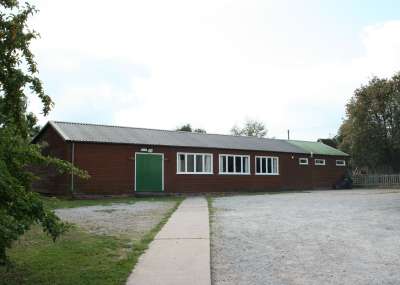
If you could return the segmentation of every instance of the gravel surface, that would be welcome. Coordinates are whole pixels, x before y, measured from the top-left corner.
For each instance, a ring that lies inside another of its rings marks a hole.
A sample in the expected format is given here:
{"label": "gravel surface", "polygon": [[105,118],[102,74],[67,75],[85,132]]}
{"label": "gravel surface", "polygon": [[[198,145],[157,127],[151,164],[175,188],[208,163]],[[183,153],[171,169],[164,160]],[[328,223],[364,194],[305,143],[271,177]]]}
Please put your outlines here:
{"label": "gravel surface", "polygon": [[211,252],[213,284],[305,284],[309,285],[336,284],[400,284],[400,190],[341,190],[337,191],[322,191],[306,193],[286,193],[270,195],[257,195],[222,197],[214,199],[213,206],[215,210],[212,219]]}
{"label": "gravel surface", "polygon": [[176,202],[171,201],[159,202],[148,202],[144,201],[131,204],[115,204],[104,206],[91,206],[66,209],[57,209],[56,214],[63,220],[76,224],[80,227],[92,233],[115,236],[124,237],[134,240],[138,240],[151,229],[158,224],[168,211],[172,209]]}

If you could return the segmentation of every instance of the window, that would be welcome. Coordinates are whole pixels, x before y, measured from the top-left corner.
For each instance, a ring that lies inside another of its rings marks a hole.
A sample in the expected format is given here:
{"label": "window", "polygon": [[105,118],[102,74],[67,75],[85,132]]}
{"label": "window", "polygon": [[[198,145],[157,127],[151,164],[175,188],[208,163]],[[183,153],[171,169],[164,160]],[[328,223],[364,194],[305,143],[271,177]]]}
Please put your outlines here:
{"label": "window", "polygon": [[249,165],[250,157],[246,155],[220,155],[219,158],[219,170],[220,174],[250,174],[250,169]]}
{"label": "window", "polygon": [[203,157],[205,156],[201,155],[196,155],[196,168],[195,172],[203,172]]}
{"label": "window", "polygon": [[227,162],[228,168],[227,172],[233,173],[234,171],[234,156],[228,156],[227,158]]}
{"label": "window", "polygon": [[205,155],[204,158],[204,172],[208,173],[212,173],[212,155]]}
{"label": "window", "polygon": [[308,165],[308,158],[299,158],[299,164],[302,165]]}
{"label": "window", "polygon": [[279,175],[279,158],[277,157],[257,156],[256,157],[256,175]]}
{"label": "window", "polygon": [[345,166],[346,165],[346,161],[344,160],[336,160],[336,166]]}
{"label": "window", "polygon": [[187,154],[186,157],[186,161],[187,165],[186,170],[187,173],[191,173],[195,172],[194,167],[195,167],[194,163],[194,159],[195,155],[193,154]]}
{"label": "window", "polygon": [[177,174],[212,174],[212,154],[189,153],[177,153]]}
{"label": "window", "polygon": [[184,154],[178,154],[178,172],[184,173],[185,171],[186,173],[186,155]]}
{"label": "window", "polygon": [[325,159],[315,159],[315,165],[326,165],[326,163]]}
{"label": "window", "polygon": [[241,173],[242,171],[242,157],[238,156],[236,156],[235,159],[235,172],[237,173]]}

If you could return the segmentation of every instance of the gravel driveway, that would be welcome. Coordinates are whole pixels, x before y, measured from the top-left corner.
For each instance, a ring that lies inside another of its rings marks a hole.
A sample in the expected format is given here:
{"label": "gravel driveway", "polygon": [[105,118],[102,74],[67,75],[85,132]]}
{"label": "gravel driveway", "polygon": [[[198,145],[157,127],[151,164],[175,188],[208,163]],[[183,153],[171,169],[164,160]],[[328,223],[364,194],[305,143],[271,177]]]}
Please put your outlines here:
{"label": "gravel driveway", "polygon": [[176,202],[172,201],[152,202],[143,201],[132,204],[114,204],[106,206],[92,206],[64,209],[59,209],[54,212],[63,220],[75,224],[84,229],[92,233],[114,236],[123,237],[133,240],[137,240],[158,224],[165,215],[170,210],[175,206]]}
{"label": "gravel driveway", "polygon": [[328,284],[400,284],[400,190],[339,190],[337,191],[322,191],[306,193],[285,193],[269,195],[255,195],[215,198],[213,204],[215,211],[212,217],[211,255],[213,284],[313,284],[317,285]]}

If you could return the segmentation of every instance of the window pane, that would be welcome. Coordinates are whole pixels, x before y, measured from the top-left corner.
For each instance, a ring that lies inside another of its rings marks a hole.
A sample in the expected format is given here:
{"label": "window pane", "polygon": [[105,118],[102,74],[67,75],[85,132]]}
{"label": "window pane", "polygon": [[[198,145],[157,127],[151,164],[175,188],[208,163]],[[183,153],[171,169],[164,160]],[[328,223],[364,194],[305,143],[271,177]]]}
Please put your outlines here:
{"label": "window pane", "polygon": [[220,172],[224,173],[225,171],[226,173],[226,157],[224,156],[220,156]]}
{"label": "window pane", "polygon": [[204,161],[205,167],[205,172],[206,172],[210,173],[211,171],[211,157],[210,155],[206,155],[204,156],[205,162]]}
{"label": "window pane", "polygon": [[267,172],[268,174],[272,173],[272,160],[273,159],[269,158],[267,160]]}
{"label": "window pane", "polygon": [[234,171],[234,157],[232,156],[227,156],[228,162],[227,161],[228,171],[226,172],[233,173]]}
{"label": "window pane", "polygon": [[299,160],[299,164],[308,164],[308,159],[306,158],[300,158]]}
{"label": "window pane", "polygon": [[194,172],[194,155],[188,154],[187,157],[187,172]]}
{"label": "window pane", "polygon": [[261,160],[258,156],[256,159],[256,173],[260,173],[261,171],[261,164],[260,160]]}
{"label": "window pane", "polygon": [[277,166],[278,168],[277,163],[277,158],[273,158],[273,173],[275,174],[279,173],[278,172]]}
{"label": "window pane", "polygon": [[249,158],[247,157],[243,157],[243,173],[248,173],[249,171]]}
{"label": "window pane", "polygon": [[185,156],[184,154],[180,154],[179,156],[178,167],[178,172],[185,172]]}
{"label": "window pane", "polygon": [[225,155],[223,158],[223,166],[224,172],[227,172],[227,158]]}
{"label": "window pane", "polygon": [[235,159],[235,172],[240,173],[242,172],[242,157],[238,156],[236,156]]}
{"label": "window pane", "polygon": [[203,155],[196,155],[196,172],[203,172]]}
{"label": "window pane", "polygon": [[336,165],[339,166],[345,166],[345,160],[336,160]]}
{"label": "window pane", "polygon": [[262,165],[261,172],[262,173],[264,173],[265,175],[266,171],[266,158],[261,158]]}

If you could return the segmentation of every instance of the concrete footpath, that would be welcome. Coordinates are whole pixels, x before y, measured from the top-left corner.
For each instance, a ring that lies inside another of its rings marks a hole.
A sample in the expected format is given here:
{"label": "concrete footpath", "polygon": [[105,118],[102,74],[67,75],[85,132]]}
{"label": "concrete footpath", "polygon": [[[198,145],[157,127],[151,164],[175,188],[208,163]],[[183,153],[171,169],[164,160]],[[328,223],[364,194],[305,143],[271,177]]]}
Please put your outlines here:
{"label": "concrete footpath", "polygon": [[127,285],[156,285],[160,284],[165,285],[211,285],[210,266],[209,214],[207,202],[204,197],[190,197],[185,199],[173,214],[149,246],[149,249],[140,257],[138,262],[128,279]]}

